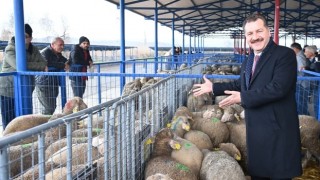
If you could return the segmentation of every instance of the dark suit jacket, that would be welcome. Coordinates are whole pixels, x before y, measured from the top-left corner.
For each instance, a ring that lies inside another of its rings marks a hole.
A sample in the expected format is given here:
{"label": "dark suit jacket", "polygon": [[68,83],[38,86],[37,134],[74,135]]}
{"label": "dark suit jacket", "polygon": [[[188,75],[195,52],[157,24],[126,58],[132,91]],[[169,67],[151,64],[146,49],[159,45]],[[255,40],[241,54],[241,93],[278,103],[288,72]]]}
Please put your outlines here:
{"label": "dark suit jacket", "polygon": [[248,168],[250,175],[255,176],[277,178],[288,178],[298,176],[302,173],[301,160],[301,147],[299,125],[295,96],[297,75],[297,63],[295,53],[289,48],[276,45],[271,38],[266,50],[262,54],[258,63],[251,81],[248,88],[245,79],[251,72],[246,72],[245,70],[249,60],[245,60],[241,67],[241,73],[240,77],[237,81],[229,83],[215,83],[213,86],[215,95],[220,95],[224,94],[224,90],[230,90],[241,91],[241,103],[245,110],[245,118],[246,124],[248,159]]}

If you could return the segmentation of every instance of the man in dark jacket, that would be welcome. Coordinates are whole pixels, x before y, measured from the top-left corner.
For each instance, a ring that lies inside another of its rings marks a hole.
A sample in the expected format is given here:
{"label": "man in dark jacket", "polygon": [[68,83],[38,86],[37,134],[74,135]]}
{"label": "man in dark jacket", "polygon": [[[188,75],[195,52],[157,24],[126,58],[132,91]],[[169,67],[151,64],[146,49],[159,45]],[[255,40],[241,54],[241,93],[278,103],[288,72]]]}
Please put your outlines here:
{"label": "man in dark jacket", "polygon": [[[36,84],[38,96],[40,103],[43,107],[42,112],[42,114],[46,114],[51,115],[53,114],[56,108],[56,99],[58,95],[59,91],[59,76],[37,75],[36,78]],[[57,37],[52,40],[50,45],[45,48],[41,51],[41,55],[46,59],[48,67],[48,71],[51,72],[58,72],[69,69],[69,64],[68,66],[67,60],[62,54],[62,52],[64,48],[64,41],[61,37]]]}
{"label": "man in dark jacket", "polygon": [[[10,75],[8,76],[0,76],[0,98],[1,106],[2,124],[4,129],[9,123],[12,120],[16,117],[15,110],[17,108],[15,104],[15,88],[22,88],[20,87],[14,87],[14,77]],[[25,24],[25,36],[26,58],[27,71],[47,71],[47,63],[41,55],[38,48],[32,44],[33,34],[33,30],[29,24]],[[15,72],[17,68],[16,54],[15,47],[15,39],[13,36],[4,50],[4,56],[3,61],[2,68],[1,72],[5,73],[6,72]],[[34,89],[34,77],[30,76],[30,87],[22,87],[25,88],[30,88],[30,94],[28,98],[32,98],[32,93]],[[32,110],[32,106],[28,107]]]}
{"label": "man in dark jacket", "polygon": [[[269,179],[290,179],[302,174],[301,159],[301,147],[299,125],[295,95],[297,76],[297,63],[295,54],[292,49],[275,44],[271,38],[271,34],[264,17],[259,14],[248,16],[244,22],[243,27],[247,41],[252,50],[249,58],[244,61],[241,67],[241,74],[239,79],[233,82],[227,83],[213,83],[206,78],[204,78],[206,83],[193,85],[198,88],[193,90],[195,96],[211,92],[215,95],[221,95],[225,94],[230,95],[218,104],[222,108],[239,102],[245,109],[246,135],[247,136],[248,170],[252,180]],[[261,57],[255,58],[256,54]]]}
{"label": "man in dark jacket", "polygon": [[[79,38],[79,44],[73,46],[71,51],[70,54],[69,61],[71,64],[70,72],[81,72],[86,73],[87,71],[87,66],[93,67],[93,62],[89,52],[90,42],[88,38],[83,36]],[[83,95],[85,91],[86,87],[87,76],[68,76],[71,81],[71,85],[73,92],[74,96],[77,96],[83,98]]]}

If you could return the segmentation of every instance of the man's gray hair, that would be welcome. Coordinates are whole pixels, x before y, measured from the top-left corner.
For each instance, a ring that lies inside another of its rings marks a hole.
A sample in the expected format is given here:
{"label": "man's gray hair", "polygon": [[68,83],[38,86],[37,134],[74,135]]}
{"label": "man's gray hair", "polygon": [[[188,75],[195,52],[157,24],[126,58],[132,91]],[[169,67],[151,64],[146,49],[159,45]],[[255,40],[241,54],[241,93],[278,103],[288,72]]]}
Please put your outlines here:
{"label": "man's gray hair", "polygon": [[317,50],[317,47],[314,45],[309,46],[305,47],[305,51],[308,51],[314,54],[316,54]]}

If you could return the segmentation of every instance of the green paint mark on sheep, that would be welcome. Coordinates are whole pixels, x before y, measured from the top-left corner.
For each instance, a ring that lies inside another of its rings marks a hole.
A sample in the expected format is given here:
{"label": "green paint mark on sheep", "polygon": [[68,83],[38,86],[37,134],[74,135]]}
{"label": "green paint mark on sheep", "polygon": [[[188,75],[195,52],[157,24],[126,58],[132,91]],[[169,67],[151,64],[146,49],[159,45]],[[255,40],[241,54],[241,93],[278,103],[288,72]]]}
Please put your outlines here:
{"label": "green paint mark on sheep", "polygon": [[181,170],[183,171],[187,171],[187,173],[190,169],[186,166],[182,164],[179,163],[178,162],[176,167]]}
{"label": "green paint mark on sheep", "polygon": [[21,145],[23,149],[24,148],[28,148],[32,146],[32,143],[27,143],[29,144],[25,144]]}
{"label": "green paint mark on sheep", "polygon": [[217,118],[215,117],[210,120],[214,123],[221,121]]}
{"label": "green paint mark on sheep", "polygon": [[102,130],[103,129],[97,128],[95,128],[92,130],[98,134],[100,134]]}
{"label": "green paint mark on sheep", "polygon": [[190,149],[192,146],[193,145],[189,143],[185,143],[187,144],[184,144],[184,146],[186,149]]}

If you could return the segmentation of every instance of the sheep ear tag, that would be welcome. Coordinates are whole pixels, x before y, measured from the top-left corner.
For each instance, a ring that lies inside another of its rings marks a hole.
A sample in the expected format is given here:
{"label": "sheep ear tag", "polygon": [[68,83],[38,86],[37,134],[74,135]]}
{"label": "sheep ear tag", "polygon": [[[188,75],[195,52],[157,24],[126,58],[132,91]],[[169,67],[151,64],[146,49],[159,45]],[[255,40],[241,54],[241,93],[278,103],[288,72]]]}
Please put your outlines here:
{"label": "sheep ear tag", "polygon": [[172,140],[170,140],[169,144],[171,148],[177,150],[181,149],[181,145],[176,141]]}
{"label": "sheep ear tag", "polygon": [[240,156],[237,154],[235,154],[235,158],[238,162],[239,161],[241,160],[241,156]]}
{"label": "sheep ear tag", "polygon": [[150,137],[152,138],[148,138],[145,143],[145,145],[149,145],[154,143],[154,137]]}
{"label": "sheep ear tag", "polygon": [[171,128],[172,124],[170,123],[168,123],[167,126],[167,128]]}
{"label": "sheep ear tag", "polygon": [[73,108],[73,113],[79,112],[78,111],[78,106],[77,106]]}

